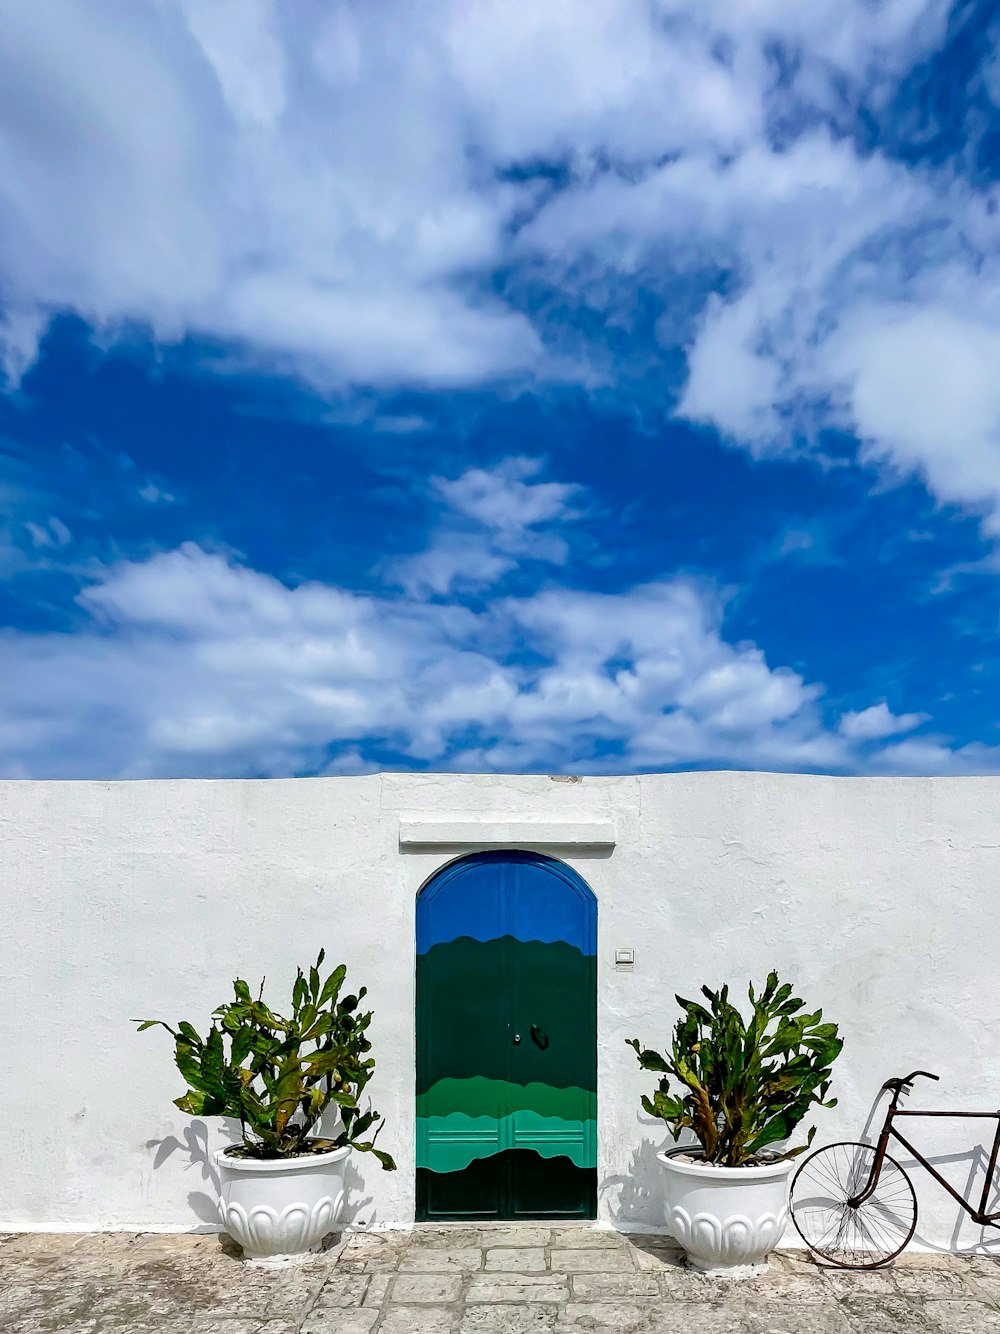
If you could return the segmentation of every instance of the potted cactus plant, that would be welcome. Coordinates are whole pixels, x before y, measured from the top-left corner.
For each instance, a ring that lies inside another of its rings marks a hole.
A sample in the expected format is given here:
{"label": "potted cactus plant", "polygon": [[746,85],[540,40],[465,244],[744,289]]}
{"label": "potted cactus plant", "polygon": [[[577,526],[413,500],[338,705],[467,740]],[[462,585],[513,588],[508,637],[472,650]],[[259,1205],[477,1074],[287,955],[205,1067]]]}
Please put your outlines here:
{"label": "potted cactus plant", "polygon": [[781,1238],[787,1222],[788,1181],[793,1159],[806,1150],[816,1130],[812,1127],[803,1145],[789,1149],[784,1144],[813,1106],[833,1107],[837,1100],[827,1098],[831,1068],[843,1045],[836,1024],[822,1021],[822,1011],[806,1012],[803,1001],[772,971],[762,989],[749,988],[750,1016],[746,1021],[724,987],[717,991],[701,988],[708,1005],[675,997],[683,1013],[674,1028],[671,1050],[664,1055],[630,1040],[642,1068],[662,1075],[655,1093],[641,1098],[645,1112],[666,1122],[675,1143],[686,1130],[693,1142],[657,1155],[665,1170],[667,1226],[686,1251],[689,1265],[710,1274],[743,1277],[762,1265]]}
{"label": "potted cactus plant", "polygon": [[[290,1016],[284,1018],[263,1001],[263,981],[255,1000],[245,980],[234,980],[234,999],[216,1008],[205,1039],[185,1020],[173,1027],[161,1020],[136,1021],[140,1031],[159,1025],[174,1038],[174,1060],[189,1089],[174,1104],[190,1115],[227,1117],[239,1121],[243,1141],[216,1154],[221,1180],[220,1211],[224,1227],[240,1244],[248,1261],[271,1265],[290,1263],[317,1249],[338,1218],[344,1199],[345,1164],[351,1150],[373,1154],[387,1171],[396,1168],[392,1158],[374,1145],[383,1124],[376,1111],[359,1105],[375,1065],[367,1033],[373,1013],[358,1010],[367,988],[341,997],[347,966],[339,965],[324,979],[320,973],[325,955],[322,950],[307,975],[299,968],[292,989]],[[313,1134],[328,1108],[339,1112],[337,1128],[326,1138]]]}

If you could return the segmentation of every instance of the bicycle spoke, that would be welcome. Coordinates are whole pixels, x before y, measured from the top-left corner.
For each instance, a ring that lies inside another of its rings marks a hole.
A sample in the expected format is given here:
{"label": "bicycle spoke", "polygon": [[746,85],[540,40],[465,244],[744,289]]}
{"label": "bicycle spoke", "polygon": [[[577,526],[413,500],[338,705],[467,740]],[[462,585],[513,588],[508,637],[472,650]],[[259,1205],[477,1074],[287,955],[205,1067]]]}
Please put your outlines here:
{"label": "bicycle spoke", "polygon": [[826,1180],[836,1193],[842,1189],[843,1184],[829,1168],[820,1164],[816,1165],[824,1170],[816,1172],[819,1177]]}
{"label": "bicycle spoke", "polygon": [[[845,1267],[871,1267],[886,1263],[908,1243],[916,1222],[916,1201],[912,1186],[902,1168],[888,1155],[884,1156],[877,1177],[872,1179],[878,1151],[872,1145],[837,1143],[806,1158],[792,1182],[791,1203],[793,1224],[815,1255]],[[858,1195],[866,1197],[854,1208],[847,1202]]]}

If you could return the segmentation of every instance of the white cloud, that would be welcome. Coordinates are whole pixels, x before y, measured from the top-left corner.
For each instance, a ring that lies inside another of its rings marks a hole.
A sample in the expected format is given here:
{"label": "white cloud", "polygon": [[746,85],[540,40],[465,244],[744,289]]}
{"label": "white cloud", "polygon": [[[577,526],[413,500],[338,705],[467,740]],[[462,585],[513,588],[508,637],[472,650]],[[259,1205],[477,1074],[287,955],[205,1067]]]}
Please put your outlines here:
{"label": "white cloud", "polygon": [[176,499],[175,495],[162,489],[149,479],[138,490],[137,494],[144,502],[150,505],[167,505],[175,503]]}
{"label": "white cloud", "polygon": [[471,469],[456,479],[434,478],[435,488],[453,509],[491,529],[503,539],[521,543],[526,529],[543,522],[566,517],[567,504],[579,488],[573,484],[530,481],[542,468],[542,460],[514,456],[491,469]]}
{"label": "white cloud", "polygon": [[411,594],[424,593],[443,596],[455,589],[485,588],[495,584],[516,567],[517,562],[512,555],[501,553],[482,537],[442,531],[427,550],[393,563],[388,570],[389,577]]}
{"label": "white cloud", "polygon": [[884,704],[846,717],[839,729],[825,726],[819,707],[822,689],[788,668],[771,667],[755,644],[732,644],[723,636],[721,604],[711,588],[678,578],[609,594],[554,589],[495,601],[486,613],[408,596],[363,595],[318,582],[292,586],[190,543],[179,549],[106,569],[78,597],[85,621],[74,634],[5,631],[0,659],[0,770],[9,776],[122,777],[359,771],[387,753],[395,764],[600,771],[705,765],[786,769],[918,771],[998,767],[989,749],[960,751],[953,763],[940,737],[879,749],[878,738],[897,734],[922,719],[892,717]]}
{"label": "white cloud", "polygon": [[[164,0],[152,7],[110,0],[99,10],[72,0],[0,0],[0,359],[14,382],[30,363],[51,311],[76,309],[107,337],[138,321],[164,343],[201,333],[269,371],[304,376],[323,389],[445,386],[575,375],[588,384],[614,382],[621,345],[603,346],[599,329],[629,329],[633,311],[657,296],[667,306],[657,326],[667,352],[688,354],[679,415],[712,425],[756,454],[793,449],[828,425],[857,431],[869,460],[892,476],[916,472],[940,500],[972,508],[1000,526],[1000,404],[994,367],[1000,342],[1000,273],[995,244],[996,189],[969,185],[954,168],[917,168],[852,142],[858,104],[888,119],[897,83],[941,44],[950,7],[944,0],[753,0],[587,0],[440,0],[424,5],[339,2],[293,11],[274,0]],[[575,345],[562,312],[577,304],[598,315]],[[525,278],[549,292],[526,313]],[[538,165],[558,165],[564,174],[556,190]]]}
{"label": "white cloud", "polygon": [[[843,735],[852,740],[861,742],[881,739],[913,730],[928,719],[928,715],[920,713],[894,715],[884,701],[860,711],[849,711],[841,717],[839,729]],[[919,745],[915,741],[908,745]]]}
{"label": "white cloud", "polygon": [[725,304],[716,298],[709,302],[699,336],[689,351],[687,384],[678,410],[681,415],[696,421],[710,422],[732,438],[745,440],[752,449],[782,438],[783,431],[777,411],[781,398],[781,368],[772,356],[762,353],[754,343],[760,327],[761,314],[750,298]]}
{"label": "white cloud", "polygon": [[1000,531],[1000,306],[995,327],[975,318],[960,318],[945,308],[894,307],[859,310],[844,327],[832,350],[832,359],[849,388],[851,415],[870,455],[903,473],[919,471],[939,499],[985,510],[989,530]]}
{"label": "white cloud", "polygon": [[542,468],[542,460],[513,456],[490,468],[471,468],[455,479],[432,477],[431,490],[448,507],[428,547],[417,554],[392,563],[388,573],[411,594],[426,592],[443,596],[454,590],[490,586],[524,562],[533,561],[559,566],[566,561],[569,549],[564,538],[554,531],[553,524],[578,518],[571,505],[581,488],[573,484],[533,480]]}
{"label": "white cloud", "polygon": [[51,516],[46,522],[40,523],[32,521],[26,521],[25,526],[31,542],[35,548],[61,548],[66,546],[72,541],[72,534],[66,525],[56,516]]}
{"label": "white cloud", "polygon": [[[591,259],[576,295],[586,303],[627,309],[637,283],[662,293],[667,308],[658,325],[665,347],[686,346],[687,372],[676,414],[711,426],[756,455],[796,451],[827,426],[855,432],[862,438],[862,457],[892,478],[916,473],[939,500],[983,513],[991,530],[1000,525],[1000,404],[995,369],[1000,347],[1000,273],[995,244],[996,188],[975,188],[949,169],[911,168],[880,153],[862,153],[845,137],[827,128],[809,128],[780,149],[755,137],[729,156],[694,148],[634,177],[607,171],[582,180],[553,198],[519,235],[522,250],[567,283],[582,253]],[[725,293],[694,304],[687,294],[692,276],[714,281],[728,273]]]}
{"label": "white cloud", "polygon": [[[69,306],[108,328],[140,320],[167,341],[189,331],[244,341],[250,353],[324,383],[459,383],[546,370],[538,335],[525,316],[489,294],[482,279],[509,258],[510,226],[540,198],[538,183],[502,179],[498,168],[565,158],[579,177],[641,180],[645,167],[672,158],[758,153],[776,100],[828,107],[843,81],[860,86],[904,70],[934,39],[943,6],[933,0],[811,5],[764,3],[748,6],[620,1],[441,0],[430,5],[338,3],[293,13],[273,0],[166,0],[154,7],[113,0],[99,13],[72,0],[52,0],[43,7],[0,0],[0,223],[5,241],[0,273],[7,313],[8,368],[22,371],[46,310]],[[778,39],[797,48],[795,84],[785,89],[766,49]]]}
{"label": "white cloud", "polygon": [[877,757],[877,767],[885,773],[933,775],[976,775],[1000,773],[1000,745],[986,745],[978,742],[956,747],[943,738],[929,736],[905,740],[884,748]]}
{"label": "white cloud", "polygon": [[28,304],[25,308],[9,305],[0,314],[0,373],[11,383],[17,386],[25,373],[35,361],[41,339],[48,325],[47,315],[42,308]]}
{"label": "white cloud", "polygon": [[9,372],[23,370],[40,312],[68,306],[107,328],[139,320],[168,342],[190,331],[245,344],[248,355],[325,383],[459,383],[531,368],[540,351],[529,321],[466,279],[498,259],[503,230],[522,192],[476,176],[469,165],[461,106],[445,49],[446,9],[422,32],[418,12],[399,5],[393,15],[347,4],[293,16],[271,0],[238,5],[175,3],[142,8],[115,0],[100,15],[69,0],[55,0],[43,10],[5,0],[0,3],[0,225],[5,241],[0,277],[5,304],[19,315],[7,335]]}
{"label": "white cloud", "polygon": [[[1000,525],[1000,403],[995,368],[1000,347],[1000,269],[983,224],[989,201],[948,174],[912,171],[874,156],[864,159],[819,137],[781,155],[785,190],[767,188],[770,170],[755,176],[758,200],[724,191],[721,206],[729,210],[730,254],[742,277],[734,296],[707,305],[689,347],[688,380],[678,408],[680,415],[711,424],[754,453],[789,451],[827,426],[852,431],[862,438],[862,458],[891,478],[916,474],[938,500],[984,514],[988,530]],[[836,173],[824,172],[822,159],[839,164]]]}
{"label": "white cloud", "polygon": [[609,148],[633,161],[699,143],[736,147],[760,129],[763,113],[759,91],[713,55],[710,43],[711,25],[692,19],[692,6],[632,4],[625,0],[592,0],[584,6],[572,0],[550,0],[541,6],[529,0],[482,0],[440,7],[449,13],[444,29],[454,75],[458,78],[482,139],[501,160],[568,155],[584,158]]}
{"label": "white cloud", "polygon": [[286,107],[288,92],[288,62],[276,20],[277,16],[268,0],[213,0],[208,5],[196,0],[177,0],[187,26],[212,70],[233,118],[237,123],[264,128],[273,127]]}

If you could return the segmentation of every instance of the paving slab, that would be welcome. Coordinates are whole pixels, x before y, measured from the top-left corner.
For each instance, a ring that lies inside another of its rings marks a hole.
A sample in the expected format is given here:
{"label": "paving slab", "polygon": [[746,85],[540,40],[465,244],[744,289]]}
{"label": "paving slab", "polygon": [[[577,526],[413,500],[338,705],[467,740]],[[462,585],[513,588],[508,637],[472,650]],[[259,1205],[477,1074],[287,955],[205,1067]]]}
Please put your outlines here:
{"label": "paving slab", "polygon": [[390,1308],[383,1316],[378,1328],[380,1334],[437,1334],[455,1328],[461,1313],[457,1306],[422,1306],[398,1306]]}
{"label": "paving slab", "polygon": [[363,1301],[364,1306],[381,1306],[387,1298],[389,1288],[394,1280],[394,1275],[390,1273],[379,1273],[371,1275]]}
{"label": "paving slab", "polygon": [[993,1258],[909,1253],[882,1270],[849,1272],[815,1264],[806,1252],[780,1251],[758,1275],[743,1281],[709,1279],[686,1267],[681,1250],[663,1235],[632,1236],[584,1225],[529,1223],[496,1225],[445,1225],[384,1232],[362,1231],[331,1235],[324,1250],[300,1265],[273,1270],[245,1264],[238,1246],[225,1235],[99,1234],[0,1235],[0,1331],[4,1334],[256,1334],[586,1334],[943,1334],[1000,1334],[1000,1261]]}
{"label": "paving slab", "polygon": [[581,1302],[571,1301],[561,1310],[556,1328],[559,1334],[580,1334],[584,1331],[614,1331],[618,1334],[643,1334],[653,1328],[653,1311],[649,1304],[637,1301],[599,1302]]}
{"label": "paving slab", "polygon": [[870,1295],[848,1296],[842,1300],[841,1306],[850,1323],[852,1330],[861,1331],[865,1334],[921,1334],[926,1334],[929,1328],[924,1309],[925,1305],[923,1299],[894,1296]]}
{"label": "paving slab", "polygon": [[683,1252],[677,1247],[651,1247],[643,1245],[633,1247],[631,1253],[636,1265],[640,1270],[657,1271],[666,1268],[675,1269],[684,1265],[684,1259]]}
{"label": "paving slab", "polygon": [[375,1308],[346,1310],[327,1307],[309,1312],[300,1328],[300,1334],[370,1334],[381,1315],[381,1309]]}
{"label": "paving slab", "polygon": [[398,1260],[398,1268],[405,1272],[468,1271],[476,1271],[483,1268],[484,1251],[477,1247],[463,1247],[453,1248],[417,1246],[404,1251]]}
{"label": "paving slab", "polygon": [[792,1302],[784,1302],[778,1305],[749,1303],[743,1314],[754,1334],[854,1334],[853,1328],[845,1313],[836,1305],[804,1304]]}
{"label": "paving slab", "polygon": [[365,1302],[371,1285],[377,1282],[384,1281],[386,1289],[392,1280],[391,1274],[369,1276],[362,1274],[336,1272],[329,1275],[319,1291],[314,1306],[347,1308],[360,1306]]}
{"label": "paving slab", "polygon": [[974,1261],[969,1271],[971,1276],[970,1281],[978,1297],[1000,1305],[1000,1268],[996,1268],[997,1262],[991,1260],[984,1264],[978,1264]]}
{"label": "paving slab", "polygon": [[631,1254],[626,1248],[619,1249],[605,1247],[596,1249],[574,1248],[552,1248],[550,1255],[552,1269],[573,1273],[596,1272],[634,1272],[636,1267]]}
{"label": "paving slab", "polygon": [[[486,1242],[482,1240],[483,1229],[476,1227],[468,1228],[456,1225],[437,1227],[424,1227],[402,1235],[400,1244],[450,1248],[484,1246],[490,1244],[507,1244],[503,1242]],[[533,1243],[522,1241],[518,1244],[524,1245]]]}
{"label": "paving slab", "polygon": [[655,1298],[661,1295],[662,1289],[656,1275],[647,1273],[625,1272],[584,1272],[571,1275],[573,1300],[586,1301],[602,1300],[615,1301],[621,1298]]}
{"label": "paving slab", "polygon": [[889,1272],[897,1291],[906,1296],[937,1298],[976,1299],[979,1295],[973,1274],[967,1269],[936,1265],[915,1267],[907,1266],[892,1267]]}
{"label": "paving slab", "polygon": [[544,1247],[550,1244],[552,1239],[552,1228],[545,1226],[495,1224],[480,1228],[479,1244],[485,1248],[509,1247],[520,1248]]}
{"label": "paving slab", "polygon": [[395,1275],[388,1298],[393,1303],[440,1305],[456,1303],[460,1301],[464,1279],[460,1273],[402,1273]]}
{"label": "paving slab", "polygon": [[467,1306],[459,1327],[459,1334],[554,1334],[559,1315],[559,1306],[547,1304],[529,1303],[524,1305],[479,1305]]}
{"label": "paving slab", "polygon": [[[551,1235],[551,1244],[554,1248],[569,1249],[623,1248],[631,1243],[631,1239],[620,1233],[610,1229],[583,1225],[572,1227],[558,1227],[553,1229]],[[667,1239],[662,1239],[664,1244],[668,1244]]]}
{"label": "paving slab", "polygon": [[545,1251],[541,1246],[522,1248],[491,1248],[486,1251],[484,1269],[488,1271],[498,1271],[518,1273],[526,1273],[544,1271],[547,1267]]}
{"label": "paving slab", "polygon": [[982,1302],[959,1299],[935,1299],[927,1302],[923,1312],[930,1328],[936,1334],[990,1334],[1000,1330],[1000,1311]]}
{"label": "paving slab", "polygon": [[467,1303],[541,1302],[564,1303],[568,1301],[570,1293],[568,1275],[550,1273],[532,1274],[494,1273],[473,1276],[469,1284],[465,1299]]}
{"label": "paving slab", "polygon": [[[836,1295],[824,1276],[813,1268],[812,1272],[790,1272],[773,1262],[761,1273],[740,1281],[738,1286],[730,1285],[730,1300],[759,1304],[763,1302],[788,1302],[813,1305],[832,1302]],[[716,1281],[695,1274],[680,1266],[659,1277],[665,1291],[682,1291],[683,1285],[697,1282],[715,1289]]]}
{"label": "paving slab", "polygon": [[706,1304],[690,1301],[679,1301],[655,1307],[649,1313],[650,1322],[644,1329],[660,1334],[761,1334],[750,1315],[744,1310],[728,1309],[722,1305]]}

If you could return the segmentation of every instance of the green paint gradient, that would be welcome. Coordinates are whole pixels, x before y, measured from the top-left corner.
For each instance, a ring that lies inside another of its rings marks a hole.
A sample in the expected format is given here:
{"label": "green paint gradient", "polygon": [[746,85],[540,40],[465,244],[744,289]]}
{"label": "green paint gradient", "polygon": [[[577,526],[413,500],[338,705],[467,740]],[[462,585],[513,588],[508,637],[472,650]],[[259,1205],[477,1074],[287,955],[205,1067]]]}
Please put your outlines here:
{"label": "green paint gradient", "polygon": [[437,1173],[455,1172],[463,1169],[471,1162],[515,1147],[530,1148],[542,1158],[566,1157],[579,1168],[596,1167],[596,1121],[582,1122],[542,1116],[530,1111],[523,1110],[498,1118],[485,1116],[471,1117],[459,1112],[441,1117],[417,1118],[417,1165]]}
{"label": "green paint gradient", "polygon": [[[417,955],[417,1189],[418,1217],[593,1217],[596,1193],[596,958],[563,939],[545,941],[506,934],[486,941],[463,935],[438,941]],[[497,921],[518,921],[531,907],[510,868],[498,868],[497,895],[512,895]],[[583,940],[593,925],[592,910],[579,898]],[[512,904],[525,905],[512,917]]]}
{"label": "green paint gradient", "polygon": [[477,1076],[466,1079],[443,1078],[425,1092],[417,1095],[417,1117],[446,1116],[459,1110],[470,1116],[499,1116],[519,1110],[530,1110],[542,1116],[574,1120],[596,1120],[596,1092],[576,1087],[560,1088],[537,1082],[523,1085]]}
{"label": "green paint gradient", "polygon": [[[522,1083],[542,1082],[555,1087],[596,1090],[596,959],[563,942],[523,942],[508,936],[484,943],[467,937],[436,945],[417,959],[418,1028],[423,1046],[418,1073],[418,1094],[443,1078],[466,1079],[477,1076]],[[544,1048],[531,1038],[531,1024],[539,1026]],[[521,1033],[520,1044],[512,1045],[514,1031]]]}

